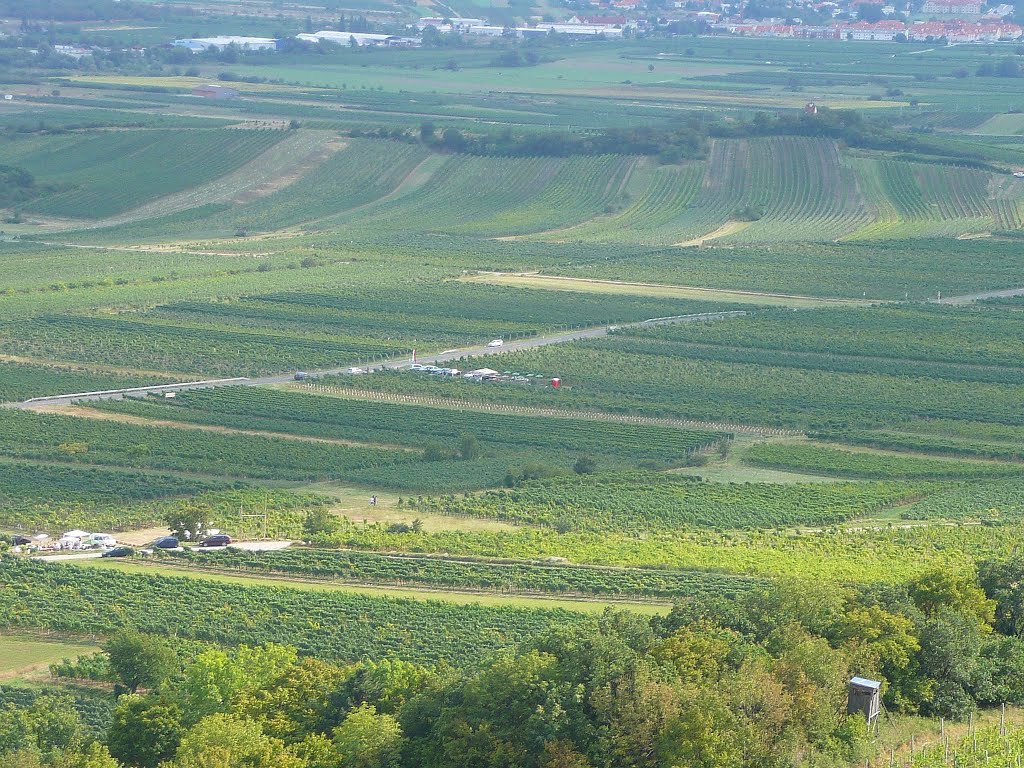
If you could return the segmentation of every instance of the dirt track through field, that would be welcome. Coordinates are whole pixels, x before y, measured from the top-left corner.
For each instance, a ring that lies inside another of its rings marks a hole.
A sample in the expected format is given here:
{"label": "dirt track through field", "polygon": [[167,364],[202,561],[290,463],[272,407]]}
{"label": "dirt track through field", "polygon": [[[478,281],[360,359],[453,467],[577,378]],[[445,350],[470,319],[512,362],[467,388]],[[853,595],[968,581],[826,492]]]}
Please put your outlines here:
{"label": "dirt track through field", "polygon": [[698,247],[708,242],[741,232],[750,226],[753,222],[739,221],[728,221],[724,224],[713,231],[695,238],[675,244],[675,247]]}

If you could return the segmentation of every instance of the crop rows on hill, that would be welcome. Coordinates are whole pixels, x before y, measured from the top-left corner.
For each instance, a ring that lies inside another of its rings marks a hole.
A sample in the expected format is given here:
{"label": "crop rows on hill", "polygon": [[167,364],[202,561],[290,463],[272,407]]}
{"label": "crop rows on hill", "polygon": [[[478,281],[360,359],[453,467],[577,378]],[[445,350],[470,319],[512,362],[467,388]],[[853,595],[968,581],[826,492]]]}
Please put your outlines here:
{"label": "crop rows on hill", "polygon": [[621,198],[625,186],[634,170],[637,159],[623,156],[573,157],[564,161],[550,180],[535,190],[526,199],[510,197],[507,207],[493,215],[450,227],[450,231],[462,234],[500,235],[507,236],[567,226],[592,217]]}
{"label": "crop rows on hill", "polygon": [[44,183],[56,183],[68,189],[44,196],[25,207],[32,212],[83,218],[101,218],[134,207],[154,198],[200,184],[232,171],[261,154],[286,135],[281,131],[222,129],[186,130],[167,130],[117,131],[55,137],[47,136],[27,138],[5,144],[7,162],[23,167]]}
{"label": "crop rows on hill", "polygon": [[9,558],[0,559],[0,621],[7,628],[42,628],[79,635],[109,634],[124,627],[161,635],[199,639],[226,645],[245,644],[259,646],[272,642],[294,646],[302,653],[333,661],[396,657],[425,664],[445,660],[457,665],[474,663],[495,650],[536,636],[552,627],[586,620],[581,616],[561,610],[529,610],[369,597],[338,592],[315,592],[281,587],[247,586],[187,578],[176,578],[19,561]]}
{"label": "crop rows on hill", "polygon": [[380,229],[426,232],[452,231],[465,226],[465,222],[476,222],[503,214],[514,203],[531,197],[550,184],[567,160],[556,158],[497,158],[458,155],[450,157],[419,189],[392,201],[386,201],[357,213],[352,225],[362,231]]}
{"label": "crop rows on hill", "polygon": [[990,231],[996,225],[1011,229],[1017,219],[1015,197],[1020,198],[1020,190],[1006,189],[996,196],[1002,203],[991,199],[989,188],[995,177],[984,171],[962,167],[914,162],[905,160],[863,158],[856,165],[860,182],[867,191],[878,212],[875,222],[857,231],[851,237],[897,239],[911,237],[955,236],[962,233]]}
{"label": "crop rows on hill", "polygon": [[1020,476],[1024,473],[1024,465],[989,462],[971,462],[877,453],[865,451],[852,451],[814,445],[774,443],[752,445],[742,456],[746,464],[782,470],[828,476],[855,478],[876,478],[914,480],[931,480],[955,478],[981,479]]}
{"label": "crop rows on hill", "polygon": [[221,552],[185,553],[181,555],[191,566],[304,576],[345,581],[405,586],[414,585],[436,588],[475,589],[508,592],[540,592],[653,597],[682,597],[706,594],[737,595],[761,585],[759,580],[694,571],[688,572],[630,569],[606,569],[578,566],[507,562],[502,563],[445,559],[434,557],[407,557],[365,552],[318,549],[296,549],[259,553],[231,549]]}
{"label": "crop rows on hill", "polygon": [[633,175],[647,181],[637,192],[636,197],[622,212],[599,216],[587,222],[559,231],[538,233],[534,238],[576,241],[581,240],[596,242],[627,242],[648,245],[671,245],[680,239],[679,222],[696,197],[707,172],[706,164],[693,162],[677,166],[663,166],[653,170],[638,168]]}
{"label": "crop rows on hill", "polygon": [[462,435],[472,435],[485,445],[485,452],[509,447],[589,453],[628,462],[647,460],[674,462],[695,451],[724,439],[716,433],[667,427],[587,420],[503,414],[349,399],[244,387],[183,393],[174,399],[104,403],[103,408],[144,415],[236,427],[251,426],[266,430],[318,437],[335,437],[379,443],[424,447],[438,442],[455,450]]}
{"label": "crop rows on hill", "polygon": [[925,489],[896,483],[729,484],[700,482],[692,479],[647,473],[561,478],[528,482],[515,489],[488,491],[475,496],[428,498],[415,506],[433,513],[491,518],[515,523],[548,526],[563,530],[592,531],[619,531],[641,535],[647,532],[708,528],[725,529],[780,527],[798,525],[828,525],[859,517],[866,517],[917,498]]}
{"label": "crop rows on hill", "polygon": [[277,439],[250,435],[223,434],[165,427],[154,427],[83,418],[6,410],[0,412],[0,453],[15,457],[68,463],[158,469],[227,477],[302,481],[344,478],[359,470],[371,470],[415,460],[404,452],[316,442]]}
{"label": "crop rows on hill", "polygon": [[212,223],[219,227],[235,227],[247,230],[268,231],[328,218],[353,208],[370,203],[394,191],[420,162],[429,156],[422,147],[381,141],[351,140],[348,145],[294,183],[262,199],[233,208],[227,216],[218,215]]}

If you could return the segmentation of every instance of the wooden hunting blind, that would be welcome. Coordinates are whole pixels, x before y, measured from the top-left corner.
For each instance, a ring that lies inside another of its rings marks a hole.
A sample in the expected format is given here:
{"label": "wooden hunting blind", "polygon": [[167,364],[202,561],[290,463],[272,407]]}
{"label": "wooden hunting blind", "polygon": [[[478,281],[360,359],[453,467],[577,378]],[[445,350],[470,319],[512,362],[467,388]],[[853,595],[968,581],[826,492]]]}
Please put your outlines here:
{"label": "wooden hunting blind", "polygon": [[881,682],[859,677],[855,677],[850,680],[848,699],[848,714],[863,713],[869,725],[873,723],[879,715],[881,706],[880,699],[880,692]]}

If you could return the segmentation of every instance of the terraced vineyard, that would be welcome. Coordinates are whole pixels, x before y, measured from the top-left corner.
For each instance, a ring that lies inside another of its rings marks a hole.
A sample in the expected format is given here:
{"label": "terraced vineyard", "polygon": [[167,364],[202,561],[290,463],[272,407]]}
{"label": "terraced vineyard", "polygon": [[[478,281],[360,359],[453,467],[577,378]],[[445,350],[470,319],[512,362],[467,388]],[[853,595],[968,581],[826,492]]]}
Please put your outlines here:
{"label": "terraced vineyard", "polygon": [[390,142],[349,139],[343,148],[287,188],[257,201],[232,209],[226,223],[229,228],[241,228],[248,231],[271,231],[303,224],[319,227],[326,226],[326,221],[348,210],[371,203],[395,191],[420,163],[427,159],[428,153],[421,147]]}
{"label": "terraced vineyard", "polygon": [[694,162],[678,166],[640,167],[634,171],[635,195],[631,204],[619,213],[603,215],[581,224],[553,232],[543,232],[532,236],[536,239],[570,242],[579,240],[591,242],[625,242],[649,245],[668,245],[677,242],[680,237],[679,222],[698,195],[707,171],[706,164]]}
{"label": "terraced vineyard", "polygon": [[729,242],[768,242],[797,239],[802,240],[834,239],[869,220],[852,171],[845,165],[833,141],[795,137],[776,137],[746,140],[714,140],[707,162],[665,167],[646,173],[647,185],[636,192],[637,198],[624,211],[564,230],[536,236],[557,241],[634,242],[652,245],[670,245],[707,236]]}
{"label": "terraced vineyard", "polygon": [[[505,214],[512,201],[530,200],[555,180],[566,161],[553,158],[495,158],[455,155],[448,158],[426,183],[409,194],[356,213],[352,225],[364,231],[383,227],[412,232],[437,232],[454,231],[464,227],[466,222],[486,221],[492,217]],[[543,215],[551,215],[550,211],[538,211]],[[343,219],[338,219],[337,224],[348,223]]]}
{"label": "terraced vineyard", "polygon": [[495,236],[507,236],[569,226],[590,218],[621,200],[638,159],[620,156],[595,156],[562,160],[556,174],[524,202],[513,203],[497,214],[453,226],[449,230],[456,233]]}
{"label": "terraced vineyard", "polygon": [[954,236],[970,233],[988,232],[994,229],[1014,229],[1020,226],[1020,205],[1024,197],[1024,185],[1019,180],[965,167],[921,163],[892,159],[876,159],[860,158],[855,165],[859,179],[876,209],[876,221],[851,234],[851,239]]}
{"label": "terraced vineyard", "polygon": [[285,131],[220,129],[204,130],[156,130],[117,131],[85,134],[69,142],[64,136],[44,136],[6,140],[4,144],[5,161],[23,167],[43,182],[58,185],[58,191],[39,198],[26,206],[26,211],[68,217],[98,219],[118,213],[158,197],[209,181],[232,171],[255,158],[286,136]]}

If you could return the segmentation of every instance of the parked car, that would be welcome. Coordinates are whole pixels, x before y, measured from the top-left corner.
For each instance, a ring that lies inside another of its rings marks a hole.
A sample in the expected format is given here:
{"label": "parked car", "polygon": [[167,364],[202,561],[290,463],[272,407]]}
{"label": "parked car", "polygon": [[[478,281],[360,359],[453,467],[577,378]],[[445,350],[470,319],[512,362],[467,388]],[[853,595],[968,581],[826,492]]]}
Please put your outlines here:
{"label": "parked car", "polygon": [[295,373],[293,377],[295,381],[301,381],[305,380],[309,378],[309,374],[305,372],[300,371]]}
{"label": "parked car", "polygon": [[173,536],[166,536],[157,540],[152,546],[158,549],[176,549],[180,547],[180,543],[177,537]]}
{"label": "parked car", "polygon": [[15,546],[23,546],[28,545],[33,543],[32,539],[29,537],[21,535],[14,535],[11,539],[12,544]]}
{"label": "parked car", "polygon": [[134,554],[134,549],[127,546],[120,546],[107,550],[100,555],[104,558],[111,557],[127,557]]}
{"label": "parked car", "polygon": [[232,538],[226,534],[217,534],[215,535],[209,536],[200,542],[200,546],[205,547],[224,547],[232,543]]}
{"label": "parked car", "polygon": [[502,339],[494,339],[486,345],[491,348],[501,347],[504,343]]}
{"label": "parked car", "polygon": [[346,369],[346,373],[354,375],[362,374],[367,373],[365,369],[361,367],[350,367]]}

